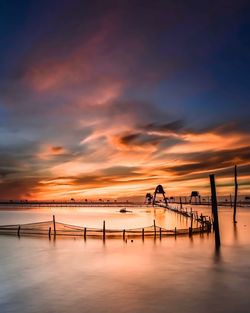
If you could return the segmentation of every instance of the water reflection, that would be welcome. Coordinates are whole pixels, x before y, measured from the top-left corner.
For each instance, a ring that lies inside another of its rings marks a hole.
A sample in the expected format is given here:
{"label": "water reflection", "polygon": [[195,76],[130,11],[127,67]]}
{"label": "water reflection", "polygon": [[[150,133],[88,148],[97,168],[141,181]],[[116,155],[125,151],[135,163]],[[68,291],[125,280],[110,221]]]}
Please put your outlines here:
{"label": "water reflection", "polygon": [[237,242],[238,240],[238,235],[237,224],[235,223],[233,223],[233,227],[234,241]]}
{"label": "water reflection", "polygon": [[[194,235],[190,237],[185,236],[162,238],[162,240],[150,238],[129,240],[128,241],[108,239],[104,242],[100,240],[79,238],[56,239],[34,238],[0,236],[0,303],[1,313],[13,312],[38,313],[48,312],[75,313],[82,311],[87,312],[115,312],[126,313],[130,312],[143,313],[184,312],[188,313],[199,312],[210,313],[212,308],[213,313],[225,312],[229,313],[242,312],[249,312],[249,298],[250,270],[249,266],[250,250],[250,212],[243,208],[238,211],[238,224],[233,226],[231,210],[219,210],[221,237],[221,250],[215,250],[214,234]],[[158,211],[154,214],[143,214],[143,221],[152,221],[154,216],[158,224],[165,223],[165,219],[176,221],[180,221],[180,216],[166,214]]]}
{"label": "water reflection", "polygon": [[217,247],[215,244],[214,251],[214,261],[217,265],[218,264],[221,262],[221,247]]}
{"label": "water reflection", "polygon": [[105,208],[95,208],[87,207],[81,208],[77,207],[75,208],[55,208],[51,209],[45,208],[40,208],[24,209],[16,211],[8,211],[0,210],[0,217],[1,225],[8,224],[23,224],[51,220],[54,214],[57,222],[63,222],[68,224],[75,225],[98,228],[102,228],[104,219],[106,222],[106,228],[120,229],[137,228],[145,227],[153,225],[153,220],[156,220],[156,225],[162,227],[170,229],[174,227],[181,228],[185,227],[187,222],[186,219],[180,217],[182,216],[161,208],[154,208],[149,207],[145,208],[131,208],[132,213],[120,213],[118,208],[111,207]]}

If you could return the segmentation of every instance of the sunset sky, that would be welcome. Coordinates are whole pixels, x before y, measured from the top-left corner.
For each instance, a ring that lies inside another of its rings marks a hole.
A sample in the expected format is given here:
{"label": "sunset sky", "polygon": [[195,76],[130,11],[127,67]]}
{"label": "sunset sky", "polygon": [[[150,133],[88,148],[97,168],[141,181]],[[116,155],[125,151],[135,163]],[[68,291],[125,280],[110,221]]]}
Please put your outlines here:
{"label": "sunset sky", "polygon": [[215,172],[219,194],[230,194],[233,189],[233,165],[238,163],[239,171],[240,194],[250,194],[250,26],[249,1],[93,1],[62,0],[10,1],[2,0],[0,4],[0,193],[0,199],[67,199],[130,198],[152,192],[157,184],[162,183],[169,195],[185,195],[196,189],[203,194],[209,194],[209,174]]}

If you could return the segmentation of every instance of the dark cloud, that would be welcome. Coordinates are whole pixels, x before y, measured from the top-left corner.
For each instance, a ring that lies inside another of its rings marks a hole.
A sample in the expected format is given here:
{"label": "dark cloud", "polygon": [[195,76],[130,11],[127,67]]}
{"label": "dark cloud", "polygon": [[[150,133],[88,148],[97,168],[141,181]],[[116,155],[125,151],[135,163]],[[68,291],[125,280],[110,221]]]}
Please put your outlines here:
{"label": "dark cloud", "polygon": [[140,136],[140,134],[136,133],[135,134],[131,134],[125,135],[120,138],[120,142],[123,144],[127,144],[125,145],[135,142]]}
{"label": "dark cloud", "polygon": [[121,137],[120,140],[121,143],[128,146],[141,146],[149,144],[155,146],[157,145],[162,141],[166,139],[162,136],[151,135],[140,133],[134,133],[136,134],[131,133],[133,134],[128,134]]}
{"label": "dark cloud", "polygon": [[151,131],[166,132],[170,132],[179,133],[184,128],[185,124],[183,120],[175,120],[177,121],[168,122],[164,124],[151,123],[141,127],[143,129],[147,131]]}
{"label": "dark cloud", "polygon": [[40,184],[41,177],[24,177],[24,176],[19,178],[13,179],[7,179],[3,181],[0,185],[1,187],[0,198],[6,200],[15,199],[21,199],[33,197],[33,198],[36,196],[37,188]]}
{"label": "dark cloud", "polygon": [[12,174],[13,174],[19,171],[17,168],[17,170],[11,169],[13,168],[8,169],[8,167],[0,167],[0,177],[4,178],[9,175]]}
{"label": "dark cloud", "polygon": [[[180,143],[185,141],[180,138],[178,138],[175,136],[164,134],[160,135],[154,134],[150,134],[146,132],[142,132],[138,133],[130,133],[120,134],[119,141],[122,145],[129,146],[134,147],[132,146],[142,147],[148,145],[157,146],[159,150],[158,152],[165,149],[172,147]],[[152,126],[150,129],[153,130]]]}
{"label": "dark cloud", "polygon": [[[219,170],[224,167],[231,167],[237,164],[242,165],[240,164],[248,163],[250,159],[250,146],[233,150],[210,151],[195,153],[191,153],[185,154],[185,159],[187,163],[182,165],[167,167],[166,170],[172,172],[176,175],[182,176],[189,175],[189,174],[194,176],[197,173],[207,171],[215,170]],[[204,177],[204,174],[201,175]]]}
{"label": "dark cloud", "polygon": [[99,171],[95,171],[92,175],[87,174],[74,177],[72,177],[74,184],[79,185],[91,185],[91,186],[95,183],[99,185],[112,185],[113,182],[114,183],[118,182],[119,184],[119,179],[126,178],[130,178],[128,179],[134,178],[135,180],[139,178],[141,174],[140,175],[138,171],[141,169],[137,167],[115,166],[113,166]]}

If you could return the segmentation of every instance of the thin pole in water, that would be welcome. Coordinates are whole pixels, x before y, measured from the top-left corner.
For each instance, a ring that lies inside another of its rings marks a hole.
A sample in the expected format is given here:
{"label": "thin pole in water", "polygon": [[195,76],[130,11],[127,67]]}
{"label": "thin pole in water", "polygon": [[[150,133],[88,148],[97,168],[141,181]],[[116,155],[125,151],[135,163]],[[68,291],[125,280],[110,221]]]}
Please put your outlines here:
{"label": "thin pole in water", "polygon": [[234,202],[234,206],[233,221],[235,223],[237,223],[236,218],[237,201],[238,189],[237,174],[237,167],[235,164],[234,173],[235,189]]}
{"label": "thin pole in water", "polygon": [[84,227],[84,240],[86,240],[86,237],[87,231],[86,227]]}
{"label": "thin pole in water", "polygon": [[193,213],[191,213],[191,222],[190,231],[190,235],[192,235],[193,225]]}
{"label": "thin pole in water", "polygon": [[105,221],[103,221],[103,240],[105,240]]}
{"label": "thin pole in water", "polygon": [[230,193],[230,203],[231,209],[233,207],[232,200],[232,195]]}
{"label": "thin pole in water", "polygon": [[54,233],[54,237],[56,237],[56,228],[55,215],[53,215],[53,223]]}
{"label": "thin pole in water", "polygon": [[219,248],[220,246],[220,240],[219,223],[218,213],[217,202],[216,189],[215,178],[213,174],[211,175],[210,176],[211,193],[212,199],[212,211],[214,222],[215,240],[216,248]]}
{"label": "thin pole in water", "polygon": [[144,228],[142,228],[142,239],[144,242]]}
{"label": "thin pole in water", "polygon": [[51,227],[49,227],[49,229],[48,236],[50,240],[51,238]]}
{"label": "thin pole in water", "polygon": [[153,222],[154,228],[154,237],[156,237],[156,229],[155,218]]}
{"label": "thin pole in water", "polygon": [[18,237],[20,237],[20,232],[21,226],[19,224],[18,230],[18,234],[17,232]]}
{"label": "thin pole in water", "polygon": [[204,230],[204,219],[202,214],[202,212],[200,216],[201,220],[202,228],[202,233]]}
{"label": "thin pole in water", "polygon": [[123,240],[125,240],[125,228],[123,231]]}

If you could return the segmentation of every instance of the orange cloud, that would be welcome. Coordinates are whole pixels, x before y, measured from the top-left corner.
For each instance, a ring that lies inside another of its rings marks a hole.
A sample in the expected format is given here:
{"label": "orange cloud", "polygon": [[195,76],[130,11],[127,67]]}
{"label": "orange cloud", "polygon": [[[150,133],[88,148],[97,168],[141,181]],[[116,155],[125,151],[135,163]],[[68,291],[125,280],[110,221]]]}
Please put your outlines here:
{"label": "orange cloud", "polygon": [[55,157],[58,156],[62,155],[66,153],[66,150],[61,146],[55,146],[47,144],[40,146],[40,150],[36,155],[36,156],[38,159],[42,159],[47,160]]}

